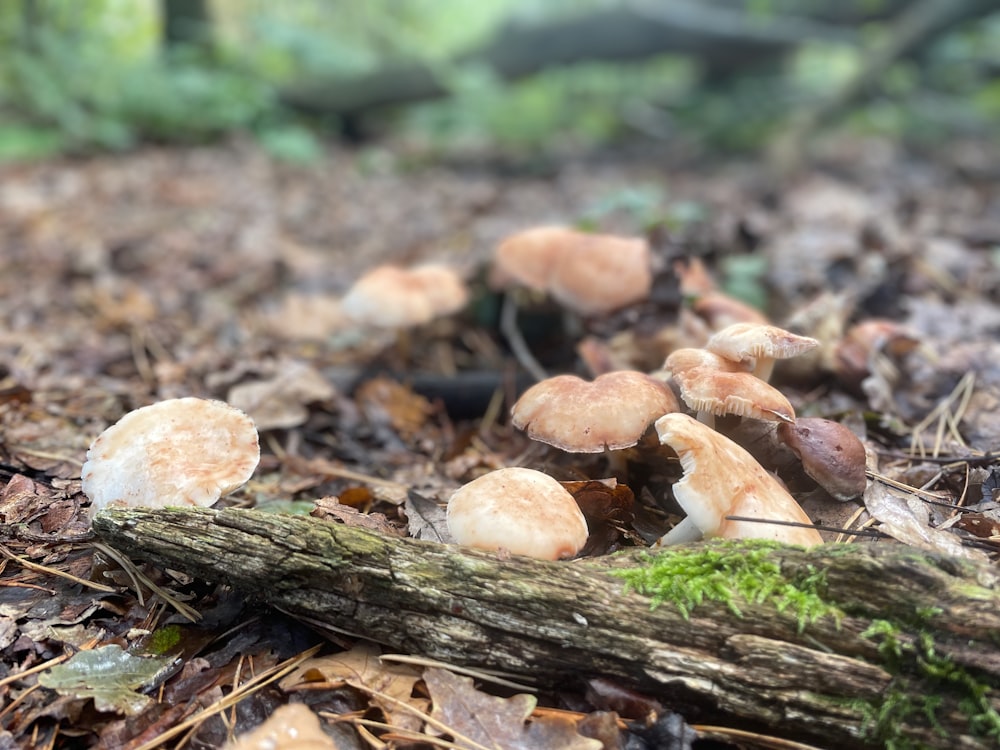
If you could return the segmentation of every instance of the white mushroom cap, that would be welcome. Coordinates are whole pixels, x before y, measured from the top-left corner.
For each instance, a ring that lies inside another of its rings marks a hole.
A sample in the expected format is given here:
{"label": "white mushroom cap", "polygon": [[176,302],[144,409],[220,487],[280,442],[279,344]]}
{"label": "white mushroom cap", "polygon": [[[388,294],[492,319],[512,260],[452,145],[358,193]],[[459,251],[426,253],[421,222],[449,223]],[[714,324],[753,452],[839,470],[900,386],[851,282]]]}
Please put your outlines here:
{"label": "white mushroom cap", "polygon": [[678,410],[679,406],[671,389],[662,382],[641,372],[629,371],[614,371],[600,376],[590,383],[571,375],[560,375],[541,381],[527,390],[513,406],[511,413],[514,426],[527,432],[529,437],[569,452],[594,453],[625,448],[636,445],[654,420],[666,413]]}
{"label": "white mushroom cap", "polygon": [[452,495],[447,508],[447,523],[449,531],[457,543],[491,551],[502,550],[539,559],[554,560],[575,555],[583,548],[589,533],[586,521],[572,495],[556,480],[541,472],[525,468],[505,468],[484,475],[463,486]]}
{"label": "white mushroom cap", "polygon": [[[687,415],[677,413],[663,416],[655,424],[661,443],[668,445],[677,453],[684,471],[684,477],[673,485],[674,497],[689,516],[660,540],[663,544],[689,540],[698,536],[730,538],[760,538],[807,546],[822,543],[822,538],[814,528],[767,523],[771,521],[811,524],[811,520],[777,479],[766,471],[748,452],[731,440]],[[761,522],[726,520],[728,516],[755,517]]]}
{"label": "white mushroom cap", "polygon": [[91,499],[91,516],[106,507],[160,507],[189,505],[207,507],[244,484],[256,468],[260,454],[257,431],[252,420],[243,412],[219,401],[187,397],[163,401],[132,411],[102,433],[91,445],[81,472],[83,492]]}

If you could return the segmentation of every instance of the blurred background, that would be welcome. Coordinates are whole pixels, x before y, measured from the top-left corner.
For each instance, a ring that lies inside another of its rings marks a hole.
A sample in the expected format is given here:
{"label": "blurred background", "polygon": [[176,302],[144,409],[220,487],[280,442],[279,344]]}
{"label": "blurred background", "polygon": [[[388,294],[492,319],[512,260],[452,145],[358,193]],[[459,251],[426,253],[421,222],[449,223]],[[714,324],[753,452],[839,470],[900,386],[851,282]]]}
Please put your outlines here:
{"label": "blurred background", "polygon": [[806,135],[837,129],[934,148],[955,137],[990,137],[1000,125],[1000,18],[997,0],[546,0],[285,0],[7,0],[0,4],[0,160],[130,149],[141,143],[203,143],[236,133],[249,134],[275,157],[307,163],[315,159],[328,139],[393,141],[422,154],[499,152],[525,156],[641,140],[668,141],[696,155],[771,149],[796,155]]}

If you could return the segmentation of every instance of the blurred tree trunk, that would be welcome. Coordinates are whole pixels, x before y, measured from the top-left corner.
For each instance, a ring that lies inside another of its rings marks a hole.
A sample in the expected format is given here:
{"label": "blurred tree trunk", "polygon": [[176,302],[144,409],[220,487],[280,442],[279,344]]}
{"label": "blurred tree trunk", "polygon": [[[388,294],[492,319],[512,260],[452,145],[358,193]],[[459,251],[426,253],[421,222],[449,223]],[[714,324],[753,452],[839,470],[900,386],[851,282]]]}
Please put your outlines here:
{"label": "blurred tree trunk", "polygon": [[212,43],[212,20],[208,0],[161,0],[161,14],[163,26],[162,40],[165,50],[181,46],[196,48],[203,52],[210,52]]}

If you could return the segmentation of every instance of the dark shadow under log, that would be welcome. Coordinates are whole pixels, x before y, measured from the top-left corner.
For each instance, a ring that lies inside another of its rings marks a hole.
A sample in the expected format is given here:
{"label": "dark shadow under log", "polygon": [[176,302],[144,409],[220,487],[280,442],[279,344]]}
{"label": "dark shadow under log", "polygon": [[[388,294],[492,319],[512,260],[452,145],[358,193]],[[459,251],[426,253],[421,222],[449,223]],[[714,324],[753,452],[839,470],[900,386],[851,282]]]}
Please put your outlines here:
{"label": "dark shadow under log", "polygon": [[[597,676],[612,677],[651,693],[689,718],[746,727],[769,727],[768,733],[832,748],[877,747],[894,738],[941,748],[995,747],[1000,697],[994,685],[1000,685],[1000,591],[993,570],[895,545],[828,545],[811,550],[775,549],[767,555],[790,581],[823,570],[823,599],[840,609],[840,617],[826,615],[800,629],[794,614],[767,603],[739,603],[740,615],[723,602],[705,601],[686,618],[670,602],[652,609],[648,597],[627,590],[611,570],[643,564],[635,554],[560,563],[511,558],[410,539],[387,538],[368,531],[315,519],[242,510],[115,510],[98,515],[93,528],[103,540],[131,556],[231,586],[292,614],[403,651],[464,665],[500,669],[548,683]],[[891,635],[862,635],[875,625]]]}

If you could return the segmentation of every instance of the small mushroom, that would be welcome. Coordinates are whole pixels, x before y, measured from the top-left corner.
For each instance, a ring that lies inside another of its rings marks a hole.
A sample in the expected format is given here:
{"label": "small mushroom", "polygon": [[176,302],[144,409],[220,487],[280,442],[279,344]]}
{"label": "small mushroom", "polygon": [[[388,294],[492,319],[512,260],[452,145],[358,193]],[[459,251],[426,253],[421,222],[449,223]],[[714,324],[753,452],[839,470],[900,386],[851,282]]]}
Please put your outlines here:
{"label": "small mushroom", "polygon": [[819,342],[815,339],[798,335],[775,326],[749,323],[735,323],[713,334],[706,345],[708,350],[734,361],[754,360],[753,374],[766,382],[770,378],[776,359],[785,359],[802,354],[818,346]]}
{"label": "small mushroom", "polygon": [[664,414],[678,410],[679,406],[670,388],[660,381],[643,373],[632,371],[616,371],[601,375],[591,383],[572,375],[560,375],[541,381],[527,390],[513,406],[511,413],[513,426],[525,431],[531,438],[572,453],[597,453],[607,450],[618,450],[636,445],[653,421]]}
{"label": "small mushroom", "polygon": [[[672,448],[679,457],[685,475],[673,487],[674,497],[687,514],[686,518],[658,541],[662,545],[693,541],[702,537],[757,538],[809,546],[821,543],[822,539],[803,510],[776,478],[764,470],[750,454],[731,440],[687,415],[666,414],[655,422],[655,427],[662,443]],[[756,519],[752,521],[728,519],[734,516]],[[806,526],[783,525],[788,522]]]}
{"label": "small mushroom", "polygon": [[377,266],[357,280],[341,301],[342,313],[356,323],[378,328],[403,329],[422,325],[438,317],[450,314],[460,309],[466,304],[468,294],[464,283],[456,271],[447,266],[436,264],[427,264],[408,269],[392,265]]}
{"label": "small mushroom", "polygon": [[863,495],[867,486],[865,446],[852,431],[841,423],[821,418],[800,418],[794,422],[778,425],[777,432],[779,439],[792,450],[800,460],[804,471],[834,498],[841,501],[848,501]]}
{"label": "small mushroom", "polygon": [[698,413],[698,419],[712,426],[715,417],[728,414],[762,420],[790,422],[795,419],[794,407],[782,393],[748,371],[748,363],[730,360],[706,350],[690,349],[679,349],[669,355],[665,363],[679,389],[683,401],[689,408]]}
{"label": "small mushroom", "polygon": [[539,471],[517,467],[496,470],[471,481],[456,491],[449,500],[446,517],[449,531],[457,543],[481,549],[551,560],[575,556],[583,548],[589,534],[586,521],[572,495],[555,479]]}
{"label": "small mushroom", "polygon": [[221,401],[187,397],[162,401],[130,412],[104,431],[91,445],[81,472],[83,492],[91,499],[90,516],[107,507],[160,507],[189,505],[207,507],[244,484],[256,468],[260,454],[257,431],[253,422],[245,413]]}

